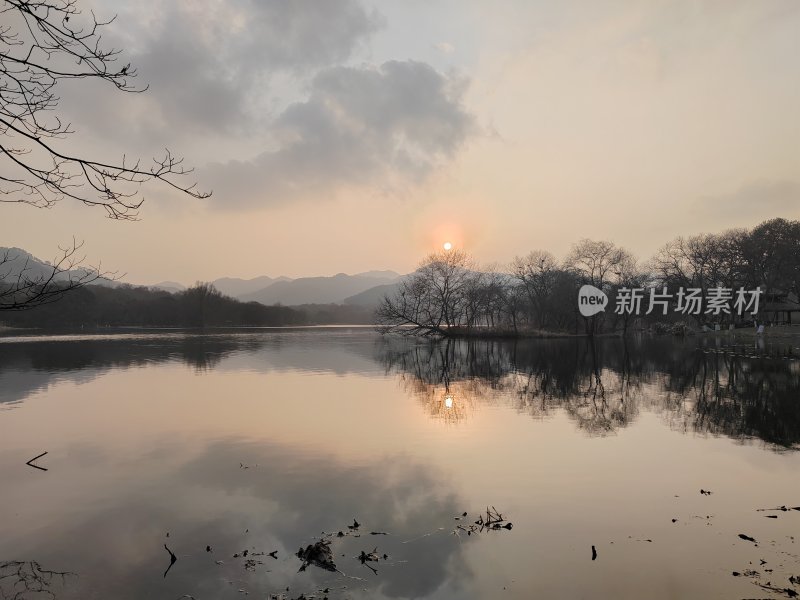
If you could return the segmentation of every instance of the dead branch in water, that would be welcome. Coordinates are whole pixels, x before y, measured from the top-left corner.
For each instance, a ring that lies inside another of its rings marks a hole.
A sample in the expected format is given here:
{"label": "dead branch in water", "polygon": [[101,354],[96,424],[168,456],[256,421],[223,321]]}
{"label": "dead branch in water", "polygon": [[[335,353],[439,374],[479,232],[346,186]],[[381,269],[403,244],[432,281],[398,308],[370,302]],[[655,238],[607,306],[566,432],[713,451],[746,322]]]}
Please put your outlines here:
{"label": "dead branch in water", "polygon": [[166,549],[170,556],[170,563],[166,570],[165,571],[163,576],[165,579],[169,571],[177,560],[177,558],[175,554],[168,548],[166,544],[164,544],[164,548]]}
{"label": "dead branch in water", "polygon": [[37,561],[2,561],[0,565],[0,597],[4,598],[8,597],[21,600],[29,595],[42,595],[55,600],[56,596],[50,588],[57,579],[62,585],[68,576],[78,577],[76,573],[66,571],[62,572],[43,569]]}
{"label": "dead branch in water", "polygon": [[48,469],[34,464],[31,464],[38,459],[48,454],[47,450],[37,456],[32,458],[26,462],[26,466],[27,465],[33,468],[44,471],[48,471]]}

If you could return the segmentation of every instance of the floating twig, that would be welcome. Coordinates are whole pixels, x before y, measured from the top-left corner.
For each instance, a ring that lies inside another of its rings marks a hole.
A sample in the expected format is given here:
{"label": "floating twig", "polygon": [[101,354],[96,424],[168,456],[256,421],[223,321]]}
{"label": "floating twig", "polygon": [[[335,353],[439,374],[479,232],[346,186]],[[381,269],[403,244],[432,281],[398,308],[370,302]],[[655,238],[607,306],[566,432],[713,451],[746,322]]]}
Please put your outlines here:
{"label": "floating twig", "polygon": [[31,464],[38,459],[48,454],[48,451],[46,451],[32,458],[26,462],[27,465],[36,469],[44,471],[48,471],[48,469],[34,464]]}
{"label": "floating twig", "polygon": [[175,554],[168,548],[166,544],[164,544],[164,547],[168,552],[170,556],[170,563],[164,573],[164,578],[166,578],[167,574],[172,567],[175,562],[177,562],[177,558]]}

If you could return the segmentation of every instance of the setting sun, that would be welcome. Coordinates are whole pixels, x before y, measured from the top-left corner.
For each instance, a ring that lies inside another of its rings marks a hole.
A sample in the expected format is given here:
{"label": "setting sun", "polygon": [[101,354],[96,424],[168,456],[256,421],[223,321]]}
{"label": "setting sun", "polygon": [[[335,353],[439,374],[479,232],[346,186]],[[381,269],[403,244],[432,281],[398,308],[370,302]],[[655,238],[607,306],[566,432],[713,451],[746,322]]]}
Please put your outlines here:
{"label": "setting sun", "polygon": [[443,245],[444,250],[448,251],[452,249],[453,246],[451,242],[447,241],[449,242],[445,242]]}

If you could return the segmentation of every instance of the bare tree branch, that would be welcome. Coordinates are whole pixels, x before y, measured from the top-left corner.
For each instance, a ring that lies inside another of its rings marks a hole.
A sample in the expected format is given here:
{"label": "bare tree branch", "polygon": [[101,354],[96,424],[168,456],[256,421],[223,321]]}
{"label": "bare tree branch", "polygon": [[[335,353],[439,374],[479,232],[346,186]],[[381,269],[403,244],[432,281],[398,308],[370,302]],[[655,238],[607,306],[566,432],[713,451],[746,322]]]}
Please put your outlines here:
{"label": "bare tree branch", "polygon": [[0,561],[0,600],[23,600],[37,598],[46,598],[55,599],[56,595],[51,588],[56,583],[63,585],[69,576],[75,576],[75,573],[54,571],[43,569],[37,561]]}
{"label": "bare tree branch", "polygon": [[66,293],[93,283],[98,283],[104,280],[111,281],[117,279],[117,273],[102,271],[101,266],[87,267],[80,266],[85,259],[80,253],[83,243],[78,243],[73,239],[71,246],[60,248],[60,253],[48,266],[38,262],[32,263],[30,257],[15,253],[13,249],[7,249],[0,253],[0,311],[29,309],[56,301]]}
{"label": "bare tree branch", "polygon": [[135,87],[131,81],[137,74],[130,64],[119,67],[115,64],[121,50],[102,48],[101,28],[114,20],[99,21],[93,13],[86,17],[76,6],[76,0],[0,0],[0,114],[0,202],[23,203],[46,209],[64,199],[71,199],[89,206],[102,207],[111,219],[136,220],[143,201],[141,185],[154,179],[196,198],[207,198],[211,193],[198,191],[195,184],[184,184],[180,180],[193,170],[183,166],[183,161],[166,149],[163,156],[154,158],[149,165],[124,157],[118,163],[79,156],[64,149],[63,142],[74,130],[53,113],[60,101],[55,89],[61,80],[97,79],[107,82],[123,92],[140,93],[148,87]]}

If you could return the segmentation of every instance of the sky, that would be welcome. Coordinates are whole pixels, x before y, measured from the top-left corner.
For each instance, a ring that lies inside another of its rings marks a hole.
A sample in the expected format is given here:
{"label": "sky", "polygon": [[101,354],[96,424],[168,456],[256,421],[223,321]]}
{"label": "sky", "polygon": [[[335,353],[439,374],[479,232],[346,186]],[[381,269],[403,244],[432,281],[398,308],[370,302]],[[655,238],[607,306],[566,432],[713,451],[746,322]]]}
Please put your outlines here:
{"label": "sky", "polygon": [[646,259],[673,237],[754,225],[771,217],[800,218],[800,4],[795,0],[622,2],[598,0],[580,2],[439,0],[397,2],[357,0],[192,0],[78,0],[101,17],[118,15],[102,37],[138,69],[137,83],[150,85],[143,94],[124,94],[98,82],[60,84],[58,111],[77,131],[60,143],[87,156],[156,156],[166,147],[185,158],[200,189],[214,191],[209,199],[194,199],[155,184],[144,187],[145,201],[138,222],[109,221],[102,210],[64,201],[50,210],[15,204],[0,205],[0,245],[21,247],[44,259],[55,257],[59,246],[82,239],[87,262],[125,274],[124,281],[137,283],[209,281],[219,277],[308,276],[383,269],[407,272],[447,240],[484,263],[506,264],[516,255],[543,248],[562,258],[579,238],[609,239]]}

